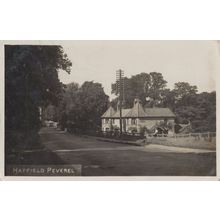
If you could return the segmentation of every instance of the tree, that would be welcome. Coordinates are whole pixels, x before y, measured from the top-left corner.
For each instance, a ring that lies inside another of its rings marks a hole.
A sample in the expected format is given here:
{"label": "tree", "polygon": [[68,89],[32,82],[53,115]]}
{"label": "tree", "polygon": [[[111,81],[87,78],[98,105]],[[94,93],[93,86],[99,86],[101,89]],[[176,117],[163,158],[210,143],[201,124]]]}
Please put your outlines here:
{"label": "tree", "polygon": [[62,93],[62,98],[59,103],[58,107],[59,117],[59,121],[61,129],[64,130],[67,126],[68,117],[70,118],[71,111],[76,108],[78,102],[79,84],[72,82],[74,83],[72,83],[65,85],[65,88]]}
{"label": "tree", "polygon": [[[125,99],[124,108],[130,108],[133,106],[133,102],[136,97],[139,97],[145,107],[151,107],[155,106],[160,107],[168,107],[177,115],[177,119],[178,123],[188,123],[190,120],[194,132],[198,132],[215,131],[216,129],[216,96],[215,92],[209,93],[202,93],[198,94],[197,86],[191,85],[187,82],[179,82],[175,83],[173,90],[166,88],[167,83],[164,79],[161,73],[152,72],[150,73],[143,73],[135,75],[129,78],[125,77]],[[112,101],[114,107],[116,107],[118,99],[117,98]],[[116,86],[113,86],[112,92],[115,93]]]}
{"label": "tree", "polygon": [[[37,46],[25,45],[5,45],[5,88],[6,100],[5,105],[6,109],[5,114],[6,123],[5,121],[7,135],[13,131],[25,132],[26,136],[31,131],[39,129],[40,125],[39,114],[39,107],[45,107],[49,104],[57,105],[60,99],[63,88],[63,84],[58,80],[58,71],[61,69],[69,73],[70,73],[72,63],[64,52],[62,46],[43,46],[35,45]],[[8,135],[5,139],[9,139]]]}
{"label": "tree", "polygon": [[169,89],[163,89],[161,92],[161,98],[160,107],[167,107],[174,111],[175,111],[175,103],[176,105],[175,95],[174,91]]}
{"label": "tree", "polygon": [[[124,77],[124,98],[123,107],[126,108],[130,108],[133,106],[133,102],[136,97],[138,97],[141,99],[142,103],[145,103],[145,97],[144,86],[144,82],[148,74],[146,73],[143,73],[132,76],[131,78]],[[113,84],[112,89],[112,93],[116,94],[116,84]],[[118,100],[118,98],[116,98],[113,102],[114,107],[116,107]]]}
{"label": "tree", "polygon": [[48,105],[44,110],[42,113],[42,117],[44,120],[48,120],[57,121],[57,108],[53,105]]}
{"label": "tree", "polygon": [[[133,106],[133,102],[136,97],[138,97],[142,102],[144,106],[146,103],[146,98],[149,97],[152,101],[153,99],[153,105],[159,105],[162,101],[163,97],[162,96],[163,91],[165,88],[167,83],[163,78],[162,74],[157,72],[147,73],[142,72],[142,73],[135,75],[130,78],[125,77],[124,82],[124,87],[125,85],[124,92],[125,90],[124,99],[124,108],[130,108]],[[116,93],[116,87],[113,83],[112,92],[112,93]],[[113,104],[116,105],[117,101],[117,97],[114,101],[113,99]]]}
{"label": "tree", "polygon": [[99,83],[95,83],[92,81],[89,82],[87,81],[82,84],[81,87],[74,83],[68,85],[65,91],[64,100],[63,100],[67,123],[67,126],[71,126],[71,130],[72,129],[79,132],[84,132],[90,130],[95,130],[100,128],[101,124],[101,116],[107,109],[109,102],[109,97],[105,94],[101,84]]}
{"label": "tree", "polygon": [[188,97],[192,96],[191,97],[196,94],[198,90],[197,87],[198,86],[191,86],[189,83],[185,82],[177,82],[179,83],[175,83],[173,93],[174,91],[176,102],[181,101],[180,103],[184,103],[185,100],[187,103],[187,95]]}
{"label": "tree", "polygon": [[144,87],[146,97],[152,98],[156,105],[157,103],[160,104],[162,102],[163,96],[162,97],[163,92],[166,87],[167,81],[165,81],[162,74],[157,72],[152,72],[148,75],[147,76],[145,80]]}
{"label": "tree", "polygon": [[199,94],[187,95],[188,101],[186,101],[186,99],[183,101],[180,100],[181,105],[177,105],[175,113],[176,113],[180,121],[188,120],[191,122],[192,126],[193,132],[215,132],[216,130],[216,93],[214,92],[209,93],[205,92]]}

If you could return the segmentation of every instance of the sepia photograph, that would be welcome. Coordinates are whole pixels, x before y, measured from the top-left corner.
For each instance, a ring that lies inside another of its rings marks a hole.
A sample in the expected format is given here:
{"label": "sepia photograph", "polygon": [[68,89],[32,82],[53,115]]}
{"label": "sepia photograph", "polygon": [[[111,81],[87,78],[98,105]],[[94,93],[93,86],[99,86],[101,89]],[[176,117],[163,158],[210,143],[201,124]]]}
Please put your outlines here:
{"label": "sepia photograph", "polygon": [[0,160],[0,204],[2,220],[72,219],[83,220],[110,220],[114,219],[139,220],[153,219],[174,220],[198,219],[203,220],[219,220],[220,176],[220,117],[220,54],[219,1],[192,1],[158,0],[114,1],[93,0],[51,1],[47,0],[31,1],[2,0],[1,4],[0,23]]}
{"label": "sepia photograph", "polygon": [[10,41],[4,42],[5,106],[5,129],[4,168],[5,176],[40,176],[125,177],[163,177],[217,177],[216,118],[216,77],[220,69],[219,42],[214,40],[206,41],[181,41],[105,40],[75,41],[35,41],[17,42]]}

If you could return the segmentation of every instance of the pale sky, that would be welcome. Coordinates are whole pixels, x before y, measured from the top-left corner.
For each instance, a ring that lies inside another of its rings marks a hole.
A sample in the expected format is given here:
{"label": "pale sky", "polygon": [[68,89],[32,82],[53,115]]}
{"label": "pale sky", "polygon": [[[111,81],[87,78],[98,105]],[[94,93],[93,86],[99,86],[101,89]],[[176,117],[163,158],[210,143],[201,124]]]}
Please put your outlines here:
{"label": "pale sky", "polygon": [[182,81],[188,82],[192,85],[197,85],[199,92],[207,91],[209,92],[215,90],[215,84],[216,76],[220,70],[219,53],[217,43],[217,41],[67,41],[61,43],[69,58],[73,62],[72,70],[70,75],[64,72],[59,73],[60,80],[64,83],[76,82],[81,84],[85,81],[91,81],[98,82],[102,84],[107,95],[111,96],[111,83],[115,83],[116,74],[116,70],[123,69],[125,76],[129,77],[143,72],[149,73],[154,71],[162,73],[164,78],[168,83],[168,88],[173,88],[174,83]]}

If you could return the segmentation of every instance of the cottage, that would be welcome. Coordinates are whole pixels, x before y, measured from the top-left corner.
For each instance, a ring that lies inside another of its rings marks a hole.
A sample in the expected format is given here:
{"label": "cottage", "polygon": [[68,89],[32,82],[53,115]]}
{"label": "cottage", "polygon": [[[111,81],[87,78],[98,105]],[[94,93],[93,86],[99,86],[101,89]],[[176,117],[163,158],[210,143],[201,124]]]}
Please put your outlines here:
{"label": "cottage", "polygon": [[[169,108],[161,108],[157,107],[149,108],[144,108],[141,103],[140,99],[136,99],[135,98],[133,107],[130,109],[122,109],[122,131],[125,132],[135,132],[140,133],[143,128],[148,130],[152,130],[157,126],[158,126],[163,123],[168,125],[169,123],[169,132],[173,132],[174,130],[174,120],[176,116],[175,115]],[[115,111],[113,107],[111,105],[106,112],[102,115],[102,131],[112,131],[116,129],[119,129],[120,125],[120,112],[119,110]]]}

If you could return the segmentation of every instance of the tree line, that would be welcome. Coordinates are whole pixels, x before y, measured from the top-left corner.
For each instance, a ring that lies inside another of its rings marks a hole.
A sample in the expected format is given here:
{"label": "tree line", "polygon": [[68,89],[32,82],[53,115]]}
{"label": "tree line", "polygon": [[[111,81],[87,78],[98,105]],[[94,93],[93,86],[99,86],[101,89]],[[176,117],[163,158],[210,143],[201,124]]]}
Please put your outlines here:
{"label": "tree line", "polygon": [[24,140],[34,140],[41,125],[39,109],[48,106],[50,103],[57,107],[60,101],[64,86],[60,81],[58,77],[58,71],[61,69],[70,74],[72,63],[64,52],[62,47],[54,45],[52,46],[42,46],[38,45],[34,46],[30,45],[5,45],[5,129],[6,145],[8,148],[12,148],[16,145],[20,144],[21,141],[24,145]]}
{"label": "tree line", "polygon": [[[129,78],[125,77],[124,82],[124,95],[123,108],[131,108],[133,105],[133,101],[135,97],[141,98],[142,104],[146,107],[167,107],[171,109],[177,116],[176,121],[178,123],[187,123],[190,121],[192,128],[193,132],[206,132],[210,131],[215,132],[216,130],[216,92],[206,92],[198,93],[198,89],[196,85],[191,85],[187,82],[178,82],[174,84],[174,88],[172,89],[167,88],[167,82],[163,77],[162,73],[154,72],[149,73],[142,73],[132,76]],[[117,94],[116,84],[113,84],[112,89],[112,93]],[[119,98],[115,98],[112,103],[115,108],[117,107],[118,99]]]}
{"label": "tree line", "polygon": [[53,112],[50,105],[45,111],[45,115],[49,115],[47,114],[50,110],[51,114],[47,119],[53,119],[58,120],[62,130],[66,128],[71,132],[82,133],[92,131],[101,130],[101,115],[105,112],[108,107],[109,103],[109,97],[105,93],[101,84],[100,83],[96,83],[92,81],[86,81],[80,86],[76,83],[67,84],[62,94],[62,99],[59,104]]}
{"label": "tree line", "polygon": [[[141,100],[144,107],[169,107],[176,115],[176,124],[187,124],[190,122],[192,128],[192,132],[216,132],[216,92],[214,91],[209,93],[207,92],[198,93],[197,86],[184,82],[175,83],[174,88],[172,89],[167,88],[167,81],[164,79],[162,74],[157,72],[152,72],[150,73],[142,73],[129,77],[131,78],[125,77],[124,82],[124,95],[123,108],[132,108],[134,100],[137,96]],[[105,93],[100,83],[96,83],[92,82],[85,82],[80,86],[76,83],[71,83],[67,85],[62,95],[62,99],[57,110],[57,120],[59,120],[61,127],[68,127],[69,130],[75,132],[85,132],[99,130],[101,129],[101,116],[111,104],[116,110],[118,102],[118,98],[113,99],[110,104],[109,98]],[[117,94],[117,90],[116,85],[113,84],[111,92]]]}
{"label": "tree line", "polygon": [[[79,132],[97,130],[101,128],[101,115],[106,111],[110,104],[117,107],[117,97],[110,103],[109,98],[105,93],[101,84],[91,81],[87,81],[80,85],[76,83],[72,83],[65,85],[58,79],[58,73],[61,69],[70,74],[72,64],[65,53],[62,47],[57,45],[49,46],[11,45],[5,45],[5,52],[5,138],[7,146],[13,146],[27,138],[32,139],[32,134],[37,134],[41,126],[40,113],[41,108],[45,113],[48,109],[48,106],[53,106],[54,110],[53,120],[57,120],[62,128],[68,127],[71,131]],[[139,97],[145,107],[168,107],[176,113],[178,123],[184,123],[190,121],[195,132],[216,131],[216,91],[199,93],[197,87],[186,82],[179,82],[174,84],[174,89],[167,88],[167,83],[162,74],[155,72],[151,73],[140,73],[129,78],[125,76],[125,91],[123,108],[132,108],[135,97]],[[113,86],[112,92],[116,93],[115,86]]]}

